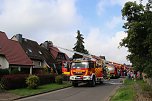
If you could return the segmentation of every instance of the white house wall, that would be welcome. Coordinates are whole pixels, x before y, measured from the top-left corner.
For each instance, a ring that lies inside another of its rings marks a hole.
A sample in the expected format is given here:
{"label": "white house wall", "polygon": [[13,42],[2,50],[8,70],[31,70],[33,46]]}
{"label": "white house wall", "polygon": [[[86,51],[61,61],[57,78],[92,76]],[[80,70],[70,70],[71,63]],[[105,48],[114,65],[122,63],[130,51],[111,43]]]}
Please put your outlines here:
{"label": "white house wall", "polygon": [[3,69],[9,68],[9,64],[5,57],[4,56],[0,56],[0,68]]}

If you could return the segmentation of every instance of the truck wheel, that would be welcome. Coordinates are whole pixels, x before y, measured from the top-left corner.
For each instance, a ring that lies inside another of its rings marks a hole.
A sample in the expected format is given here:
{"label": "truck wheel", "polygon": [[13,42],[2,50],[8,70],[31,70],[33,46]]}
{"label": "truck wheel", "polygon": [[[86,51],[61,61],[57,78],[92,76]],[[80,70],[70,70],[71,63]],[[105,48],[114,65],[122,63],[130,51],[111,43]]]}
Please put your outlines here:
{"label": "truck wheel", "polygon": [[72,86],[77,87],[78,87],[78,83],[76,82],[72,82]]}
{"label": "truck wheel", "polygon": [[100,79],[99,84],[103,84],[103,80],[102,82]]}

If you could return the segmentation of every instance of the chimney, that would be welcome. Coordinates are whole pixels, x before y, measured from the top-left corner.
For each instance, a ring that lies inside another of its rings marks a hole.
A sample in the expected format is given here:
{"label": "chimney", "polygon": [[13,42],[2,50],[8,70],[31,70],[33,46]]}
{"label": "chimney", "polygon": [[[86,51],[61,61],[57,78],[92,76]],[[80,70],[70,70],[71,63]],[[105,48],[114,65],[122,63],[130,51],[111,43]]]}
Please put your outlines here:
{"label": "chimney", "polygon": [[53,45],[52,41],[44,41],[46,42],[42,43],[42,46],[46,48],[47,49],[48,49],[53,46]]}
{"label": "chimney", "polygon": [[22,34],[16,34],[16,38],[21,44],[22,42]]}

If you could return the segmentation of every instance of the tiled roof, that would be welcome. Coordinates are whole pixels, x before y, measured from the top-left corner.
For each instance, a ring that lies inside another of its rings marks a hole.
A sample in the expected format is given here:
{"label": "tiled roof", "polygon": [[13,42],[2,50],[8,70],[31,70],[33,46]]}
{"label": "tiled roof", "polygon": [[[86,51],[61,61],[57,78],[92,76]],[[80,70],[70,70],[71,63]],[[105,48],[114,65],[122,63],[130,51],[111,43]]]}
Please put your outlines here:
{"label": "tiled roof", "polygon": [[46,48],[42,47],[40,47],[40,49],[43,55],[44,60],[46,61],[49,66],[51,66],[51,64],[55,62],[55,61],[50,53]]}
{"label": "tiled roof", "polygon": [[29,57],[30,58],[34,60],[37,60],[44,61],[44,59],[47,63],[47,64],[51,66],[51,63],[54,63],[55,61],[49,51],[50,50],[45,49],[47,48],[42,47],[35,41],[23,38],[22,37],[22,42],[20,43],[22,47],[26,53]]}
{"label": "tiled roof", "polygon": [[30,40],[28,39],[22,38],[22,42],[20,43],[27,55],[32,59],[39,60],[43,61],[43,56],[41,55],[40,48],[38,47],[40,47],[38,43],[35,41]]}
{"label": "tiled roof", "polygon": [[[51,46],[50,49],[51,54],[53,55],[54,59],[57,59],[59,55],[60,57],[62,55],[63,56],[62,60],[70,60],[69,59],[69,57],[64,53],[60,51],[57,47]],[[65,59],[63,59],[63,58],[64,58]]]}
{"label": "tiled roof", "polygon": [[15,65],[28,66],[33,65],[32,62],[28,57],[24,51],[19,43],[15,41],[8,39],[5,33],[0,31],[0,42],[1,50],[6,57],[10,65]]}
{"label": "tiled roof", "polygon": [[54,58],[55,59],[56,59],[59,52],[60,52],[58,48],[56,47],[52,47],[54,46],[50,47],[49,46],[50,51]]}

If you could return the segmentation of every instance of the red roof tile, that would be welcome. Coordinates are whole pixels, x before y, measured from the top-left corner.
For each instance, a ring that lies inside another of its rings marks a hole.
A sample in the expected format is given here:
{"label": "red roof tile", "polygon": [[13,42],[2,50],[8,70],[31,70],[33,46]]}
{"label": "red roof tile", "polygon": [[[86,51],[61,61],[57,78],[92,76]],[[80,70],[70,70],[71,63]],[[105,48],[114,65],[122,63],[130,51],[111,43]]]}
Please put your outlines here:
{"label": "red roof tile", "polygon": [[56,59],[59,52],[60,52],[58,48],[56,47],[50,47],[50,51],[54,58],[55,59]]}
{"label": "red roof tile", "polygon": [[9,63],[9,64],[14,65],[22,65],[24,66],[33,65],[32,62],[28,57],[24,51],[19,43],[15,41],[8,39],[5,33],[0,31],[0,41],[1,51],[3,52],[7,59]]}
{"label": "red roof tile", "polygon": [[67,56],[68,55],[62,52],[56,47],[51,46],[50,48],[49,48],[52,55],[53,55],[54,59],[57,59],[58,54],[60,54],[64,55],[65,59],[65,60],[69,60],[69,57]]}

